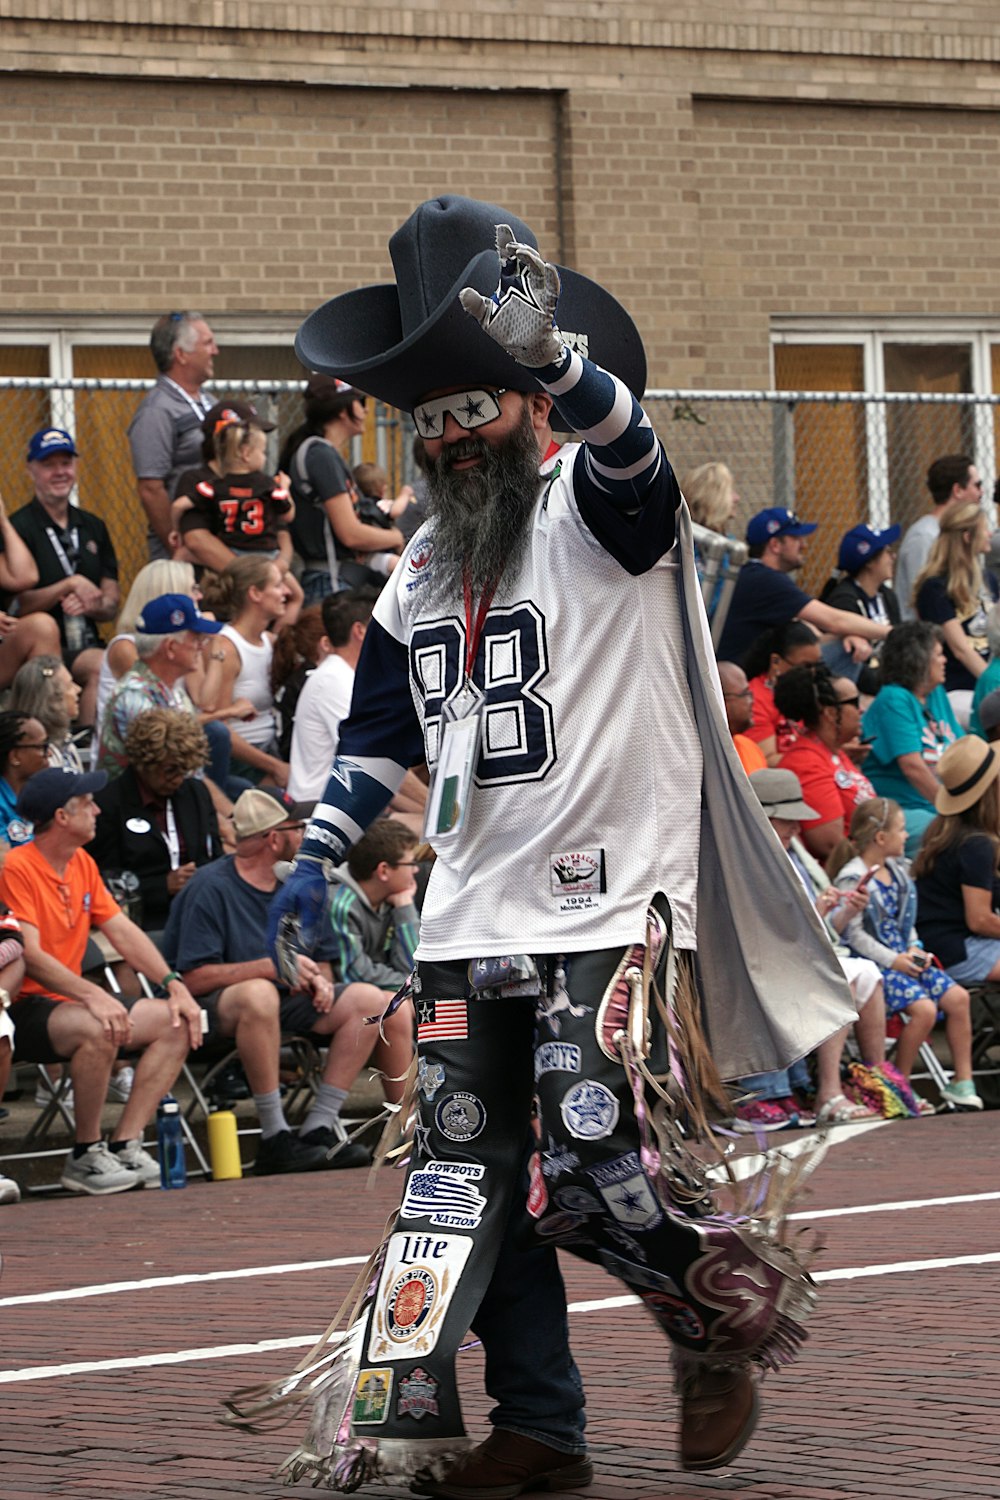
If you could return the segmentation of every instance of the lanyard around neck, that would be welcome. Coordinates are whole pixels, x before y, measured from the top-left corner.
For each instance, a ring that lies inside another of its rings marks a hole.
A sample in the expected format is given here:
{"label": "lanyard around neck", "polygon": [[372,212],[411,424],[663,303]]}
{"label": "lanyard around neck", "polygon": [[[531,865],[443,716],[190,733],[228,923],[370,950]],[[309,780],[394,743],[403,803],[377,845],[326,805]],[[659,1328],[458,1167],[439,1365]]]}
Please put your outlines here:
{"label": "lanyard around neck", "polygon": [[473,671],[484,626],[497,586],[496,582],[489,583],[484,588],[473,618],[473,605],[471,584],[467,576],[463,578],[463,589],[466,625],[466,649],[465,680],[467,684],[471,681]]}

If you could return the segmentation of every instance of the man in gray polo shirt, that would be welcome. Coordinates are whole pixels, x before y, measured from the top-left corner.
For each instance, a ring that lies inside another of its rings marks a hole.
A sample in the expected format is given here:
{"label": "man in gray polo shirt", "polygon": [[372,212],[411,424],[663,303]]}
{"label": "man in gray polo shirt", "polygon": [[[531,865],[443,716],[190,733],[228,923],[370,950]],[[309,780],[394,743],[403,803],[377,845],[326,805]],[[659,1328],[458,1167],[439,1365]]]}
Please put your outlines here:
{"label": "man in gray polo shirt", "polygon": [[203,419],[214,403],[214,396],[202,387],[212,377],[214,356],[219,352],[211,328],[200,313],[192,311],[165,314],[154,323],[149,345],[159,373],[156,384],[142,401],[127,432],[138,485],[139,498],[149,522],[148,543],[150,559],[170,558],[170,504],[179,475],[202,462]]}

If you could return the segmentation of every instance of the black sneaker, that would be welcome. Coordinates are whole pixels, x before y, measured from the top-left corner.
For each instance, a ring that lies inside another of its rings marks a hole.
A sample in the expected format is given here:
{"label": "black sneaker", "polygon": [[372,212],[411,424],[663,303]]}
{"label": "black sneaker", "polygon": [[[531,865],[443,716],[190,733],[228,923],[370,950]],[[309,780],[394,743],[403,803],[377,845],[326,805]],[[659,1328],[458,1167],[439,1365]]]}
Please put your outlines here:
{"label": "black sneaker", "polygon": [[220,1108],[228,1108],[231,1103],[251,1098],[251,1090],[241,1060],[237,1057],[220,1069],[209,1085],[208,1094],[209,1100]]}
{"label": "black sneaker", "polygon": [[[328,1127],[318,1127],[303,1135],[299,1134],[298,1141],[308,1147],[317,1146],[322,1148],[324,1158],[321,1166],[328,1169],[355,1168],[369,1166],[372,1160],[370,1151],[358,1142],[348,1142],[342,1126],[339,1131]],[[339,1146],[335,1155],[330,1156],[330,1152]]]}
{"label": "black sneaker", "polygon": [[253,1176],[305,1172],[319,1169],[326,1165],[326,1149],[318,1145],[307,1144],[289,1130],[285,1130],[261,1140],[253,1167]]}

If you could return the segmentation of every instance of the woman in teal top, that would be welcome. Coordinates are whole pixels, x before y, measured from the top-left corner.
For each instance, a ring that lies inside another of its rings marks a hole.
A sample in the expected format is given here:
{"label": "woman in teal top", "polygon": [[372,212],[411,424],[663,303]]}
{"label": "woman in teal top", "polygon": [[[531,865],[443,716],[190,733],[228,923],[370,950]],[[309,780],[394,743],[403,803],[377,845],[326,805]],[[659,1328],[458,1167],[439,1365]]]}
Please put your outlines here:
{"label": "woman in teal top", "polygon": [[16,816],[16,802],[21,789],[30,776],[48,765],[49,740],[40,720],[16,711],[5,711],[0,714],[0,841],[11,846],[29,841],[33,834],[32,824]]}
{"label": "woman in teal top", "polygon": [[935,816],[934,800],[939,784],[936,766],[946,747],[963,734],[943,687],[946,663],[941,628],[919,621],[894,627],[882,647],[880,673],[883,685],[863,717],[863,736],[872,746],[863,770],[879,795],[893,799],[903,808],[907,829],[906,855],[912,857],[928,824]]}

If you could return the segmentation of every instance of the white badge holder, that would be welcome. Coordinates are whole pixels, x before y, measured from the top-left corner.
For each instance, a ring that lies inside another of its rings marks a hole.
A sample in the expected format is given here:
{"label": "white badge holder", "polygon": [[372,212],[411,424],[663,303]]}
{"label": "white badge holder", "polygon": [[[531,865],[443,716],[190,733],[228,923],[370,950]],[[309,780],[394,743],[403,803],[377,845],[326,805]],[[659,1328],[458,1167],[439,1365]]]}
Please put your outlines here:
{"label": "white badge holder", "polygon": [[467,824],[468,812],[472,797],[482,735],[483,703],[477,695],[464,691],[456,699],[444,706],[441,717],[438,760],[431,781],[423,830],[425,839],[436,847],[448,847],[457,841]]}

